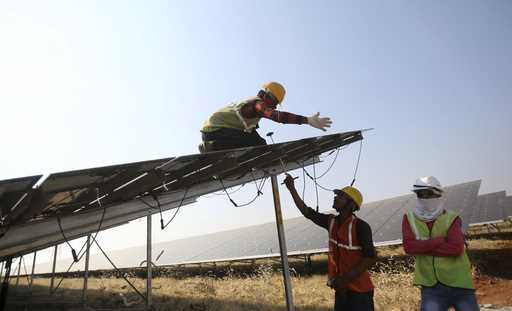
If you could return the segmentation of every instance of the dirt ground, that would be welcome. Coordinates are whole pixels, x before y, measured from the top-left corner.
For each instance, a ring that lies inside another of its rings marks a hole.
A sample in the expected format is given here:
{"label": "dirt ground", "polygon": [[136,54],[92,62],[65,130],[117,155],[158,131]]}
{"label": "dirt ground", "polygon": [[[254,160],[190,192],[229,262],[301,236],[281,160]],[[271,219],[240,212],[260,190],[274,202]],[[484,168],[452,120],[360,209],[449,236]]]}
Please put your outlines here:
{"label": "dirt ground", "polygon": [[512,306],[512,280],[494,277],[486,275],[482,275],[477,279],[475,279],[475,285],[477,289],[476,293],[479,304],[489,304],[501,306]]}
{"label": "dirt ground", "polygon": [[480,239],[469,241],[469,248],[471,260],[476,269],[474,278],[477,297],[479,304],[489,304],[501,306],[512,306],[512,240],[493,240]]}

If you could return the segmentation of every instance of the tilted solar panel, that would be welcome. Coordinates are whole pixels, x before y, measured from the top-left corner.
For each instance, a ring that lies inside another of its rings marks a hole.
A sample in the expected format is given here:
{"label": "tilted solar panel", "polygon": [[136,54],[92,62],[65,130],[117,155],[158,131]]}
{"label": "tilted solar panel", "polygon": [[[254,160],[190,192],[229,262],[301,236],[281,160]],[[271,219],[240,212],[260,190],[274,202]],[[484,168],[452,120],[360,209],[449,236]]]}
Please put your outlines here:
{"label": "tilted solar panel", "polygon": [[506,218],[506,219],[510,219],[512,216],[512,196],[508,196],[504,199],[503,206],[503,213]]}
{"label": "tilted solar panel", "polygon": [[9,223],[22,215],[25,211],[31,196],[31,189],[43,175],[34,175],[36,176],[31,176],[0,181],[0,225],[4,225],[4,223]]}
{"label": "tilted solar panel", "polygon": [[499,192],[491,193],[478,196],[478,200],[473,211],[472,219],[470,224],[480,224],[497,222],[505,220],[505,216],[503,213],[503,209],[502,205],[506,196],[506,191],[501,191]]}
{"label": "tilted solar panel", "polygon": [[58,226],[59,220],[66,235],[77,237],[98,230],[98,223],[104,222],[111,226],[129,221],[159,211],[158,204],[164,210],[192,202],[199,196],[282,172],[310,164],[313,158],[323,153],[362,139],[361,131],[353,131],[270,145],[221,151],[119,165],[53,174],[34,192],[39,194],[39,199],[30,203],[38,209],[37,221],[14,224],[0,241],[0,257],[23,253],[64,240]]}

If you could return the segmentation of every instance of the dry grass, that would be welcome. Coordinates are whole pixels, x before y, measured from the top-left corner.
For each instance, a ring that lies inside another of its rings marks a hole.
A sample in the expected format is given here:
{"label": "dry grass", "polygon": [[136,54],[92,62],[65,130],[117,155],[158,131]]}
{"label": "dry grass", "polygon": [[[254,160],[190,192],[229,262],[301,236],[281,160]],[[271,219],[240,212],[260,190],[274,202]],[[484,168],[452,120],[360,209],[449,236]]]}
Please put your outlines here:
{"label": "dry grass", "polygon": [[[235,276],[228,276],[223,278],[203,277],[196,277],[181,279],[166,277],[153,279],[153,301],[157,306],[157,310],[201,310],[216,311],[255,310],[270,311],[283,310],[285,306],[283,282],[281,272],[272,270],[271,266],[262,266],[260,274],[246,278]],[[375,301],[377,310],[412,310],[411,306],[418,305],[419,297],[419,290],[412,286],[412,273],[396,271],[395,273],[376,272],[371,274],[375,285]],[[306,277],[293,277],[292,281],[294,294],[294,300],[297,310],[316,310],[323,311],[332,310],[334,292],[325,285],[325,275],[314,275]],[[88,300],[91,306],[109,305],[114,306],[121,306],[125,304],[120,294],[124,296],[129,305],[143,305],[143,301],[122,279],[108,278],[90,278]],[[66,279],[56,295],[55,299],[79,300],[83,283],[78,279]],[[48,279],[36,279],[35,284],[38,288],[47,292]],[[142,290],[145,286],[145,279],[133,279],[135,286]],[[36,291],[35,296],[44,292]]]}
{"label": "dry grass", "polygon": [[[158,277],[153,279],[153,300],[157,310],[188,310],[217,311],[248,310],[276,311],[285,309],[284,288],[281,273],[273,262],[263,260],[256,263],[257,268],[250,273],[239,273],[240,266],[216,266],[225,273],[201,272],[194,271],[195,276],[185,275]],[[375,288],[375,298],[376,310],[418,310],[420,294],[419,289],[413,286],[412,259],[403,255],[402,246],[379,248],[379,261],[371,273]],[[332,310],[335,293],[325,285],[325,271],[320,269],[326,267],[326,256],[313,256],[313,273],[300,272],[294,275],[292,280],[296,309],[306,311],[325,311]],[[92,306],[100,306],[119,307],[128,305],[143,306],[144,302],[124,280],[111,277],[94,277],[89,279],[88,303]],[[501,252],[508,252],[509,259],[512,246],[512,240],[494,240],[476,239],[469,241],[469,249],[473,251],[474,263],[483,262],[487,266],[504,268],[499,262],[505,258]],[[80,301],[83,279],[69,278],[64,280],[54,298],[63,301]],[[49,278],[35,278],[34,296],[48,296]],[[144,291],[146,283],[145,279],[134,277],[130,279],[140,291]],[[26,279],[20,279],[20,290],[27,284]],[[473,269],[477,280],[482,273],[477,269]],[[498,258],[490,262],[492,256]]]}

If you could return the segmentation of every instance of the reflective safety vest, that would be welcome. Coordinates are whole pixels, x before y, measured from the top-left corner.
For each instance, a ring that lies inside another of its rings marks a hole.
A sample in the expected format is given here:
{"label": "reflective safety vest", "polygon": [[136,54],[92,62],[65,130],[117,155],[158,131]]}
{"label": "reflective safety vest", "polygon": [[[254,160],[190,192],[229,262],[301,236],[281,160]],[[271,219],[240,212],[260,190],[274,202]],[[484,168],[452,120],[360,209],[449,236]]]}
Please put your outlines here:
{"label": "reflective safety vest", "polygon": [[244,105],[262,100],[258,97],[250,97],[250,98],[234,102],[214,112],[205,122],[201,131],[207,133],[223,128],[229,128],[247,132],[250,133],[256,128],[261,118],[260,117],[254,118],[244,118],[241,114],[240,110]]}
{"label": "reflective safety vest", "polygon": [[[336,220],[334,215],[329,215],[329,243],[328,266],[328,276],[329,280],[342,275],[348,272],[362,260],[362,250],[357,237],[356,228],[358,220],[353,214],[340,225],[336,225]],[[348,289],[357,292],[367,292],[372,291],[374,287],[368,271],[364,271],[348,285]]]}
{"label": "reflective safety vest", "polygon": [[[451,287],[474,289],[472,278],[470,262],[465,249],[460,256],[454,257],[419,255],[415,255],[415,262],[414,285],[433,286],[438,282]],[[431,238],[446,237],[453,222],[459,215],[451,211],[447,211],[439,216],[435,221],[430,232],[426,223],[417,218],[412,211],[408,211],[407,216],[409,224],[417,240],[427,240]]]}

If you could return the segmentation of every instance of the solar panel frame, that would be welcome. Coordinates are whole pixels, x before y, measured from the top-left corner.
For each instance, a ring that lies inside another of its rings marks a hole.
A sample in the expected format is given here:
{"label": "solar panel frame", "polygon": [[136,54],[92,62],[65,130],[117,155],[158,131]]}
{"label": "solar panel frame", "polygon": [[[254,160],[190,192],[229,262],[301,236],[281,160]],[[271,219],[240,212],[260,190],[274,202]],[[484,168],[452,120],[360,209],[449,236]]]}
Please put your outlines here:
{"label": "solar panel frame", "polygon": [[[147,206],[138,201],[142,196],[149,197],[148,188],[157,195],[162,207],[170,204],[174,206],[183,200],[190,200],[206,194],[265,177],[271,174],[277,174],[283,171],[280,159],[287,156],[304,159],[305,155],[297,154],[296,149],[307,150],[309,155],[322,152],[362,139],[360,131],[335,134],[266,146],[228,150],[205,154],[200,154],[118,165],[113,166],[52,174],[40,187],[42,193],[50,195],[51,204],[42,208],[49,213],[31,223],[19,224],[0,240],[0,256],[7,256],[15,253],[28,252],[42,245],[63,242],[54,226],[44,225],[56,221],[56,214],[63,216],[63,220],[67,217],[73,221],[62,221],[63,229],[66,233],[71,231],[73,235],[94,231],[92,218],[97,217],[104,207],[108,216],[105,220],[108,224],[114,226],[116,221],[121,223],[147,215]],[[118,176],[127,168],[131,168],[135,174],[124,174],[130,177],[137,176],[133,186],[147,176],[152,174],[147,171],[141,172],[147,169],[160,172],[158,176],[164,176],[165,180],[156,182],[158,178],[151,179],[146,186],[131,190],[132,184],[123,186],[130,181],[119,180],[127,196],[120,196],[123,200],[137,194],[137,196],[126,201],[109,201],[109,194],[97,193],[96,199],[86,204],[76,199],[81,197],[89,200],[96,196],[91,195],[91,188],[101,189],[102,185]],[[240,173],[240,168],[246,171],[236,179],[228,179],[221,183],[219,179],[208,175],[219,174],[227,171]],[[239,163],[239,159],[262,162],[253,162],[251,176],[247,176],[248,162]],[[298,168],[298,163],[285,163],[285,170],[292,170]],[[315,148],[304,149],[300,146],[317,143]],[[305,165],[310,165],[315,160],[310,158]],[[237,167],[233,170],[228,169],[230,164]],[[229,157],[238,163],[229,162]],[[64,205],[58,200],[67,200]],[[74,196],[70,200],[65,196]],[[144,190],[146,193],[136,194]],[[140,165],[146,165],[142,170]],[[140,178],[140,173],[146,174]],[[85,226],[89,229],[79,229]],[[197,186],[194,182],[201,182]],[[39,231],[37,236],[31,237]],[[287,152],[294,153],[288,156]]]}

